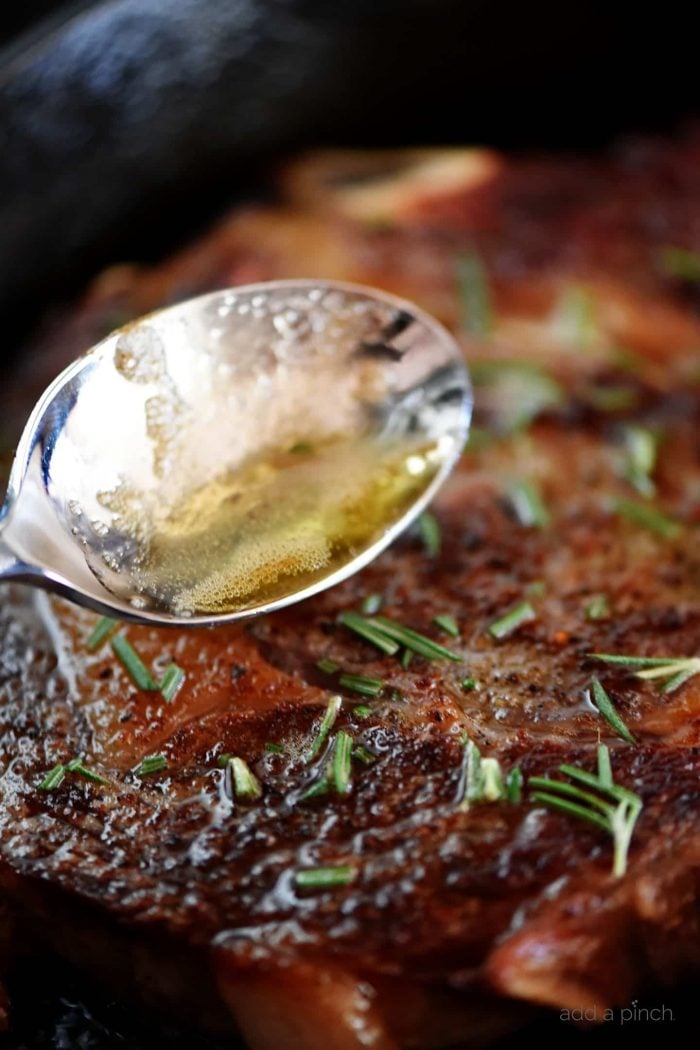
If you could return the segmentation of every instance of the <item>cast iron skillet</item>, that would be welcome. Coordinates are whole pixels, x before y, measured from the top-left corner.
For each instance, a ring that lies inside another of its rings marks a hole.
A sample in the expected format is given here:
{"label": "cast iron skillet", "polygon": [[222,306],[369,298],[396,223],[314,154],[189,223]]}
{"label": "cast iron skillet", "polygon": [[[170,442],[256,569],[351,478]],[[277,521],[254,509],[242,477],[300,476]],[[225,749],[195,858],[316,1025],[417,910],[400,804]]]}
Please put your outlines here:
{"label": "cast iron skillet", "polygon": [[76,290],[89,273],[108,260],[159,255],[209,219],[223,203],[257,183],[260,159],[314,143],[375,144],[485,141],[512,146],[579,147],[600,142],[617,132],[663,126],[694,110],[698,96],[694,34],[683,28],[680,2],[627,15],[627,6],[587,0],[574,5],[545,0],[272,0],[24,0],[10,9],[6,37],[35,12],[50,12],[42,22],[11,40],[0,56],[0,320],[20,328],[33,321],[50,298]]}
{"label": "cast iron skillet", "polygon": [[[260,189],[259,174],[275,154],[321,143],[370,145],[480,141],[513,147],[580,148],[599,144],[628,131],[670,129],[699,107],[694,38],[679,2],[628,15],[627,6],[587,0],[574,6],[543,0],[524,4],[509,0],[72,0],[24,0],[3,14],[0,34],[0,323],[6,324],[1,354],[13,349],[12,333],[26,332],[56,297],[72,294],[99,265],[122,258],[155,258],[184,240],[238,195]],[[13,977],[13,1031],[2,1044],[10,1049],[144,1050],[166,1045],[176,1050],[219,1050],[216,1045],[115,1004],[48,959],[39,972],[33,963]],[[595,1033],[596,1049],[637,1047],[639,1027],[610,1024]],[[533,1033],[542,1050],[561,1046],[562,1028],[555,1018]],[[683,1016],[692,1017],[689,994],[666,1001],[677,1013],[673,1034],[682,1037]],[[567,1027],[565,1037],[585,1050],[591,1039]],[[500,1049],[515,1050],[515,1038]]]}

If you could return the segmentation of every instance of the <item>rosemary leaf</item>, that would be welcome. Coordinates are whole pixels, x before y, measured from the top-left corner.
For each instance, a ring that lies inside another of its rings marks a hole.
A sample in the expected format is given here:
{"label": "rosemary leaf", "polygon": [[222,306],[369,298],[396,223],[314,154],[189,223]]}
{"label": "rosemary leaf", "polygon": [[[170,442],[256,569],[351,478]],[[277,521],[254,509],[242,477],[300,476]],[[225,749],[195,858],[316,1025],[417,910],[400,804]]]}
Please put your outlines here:
{"label": "rosemary leaf", "polygon": [[136,686],[140,689],[146,691],[156,691],[159,687],[148,669],[143,662],[134,648],[125,636],[118,635],[111,639],[111,646],[115,654],[122,664]]}
{"label": "rosemary leaf", "polygon": [[601,714],[622,739],[631,744],[637,743],[635,738],[616,710],[609,695],[598,678],[594,677],[592,681],[592,695],[591,699]]}
{"label": "rosemary leaf", "polygon": [[519,804],[522,800],[522,791],[524,779],[522,772],[519,767],[514,767],[509,772],[506,778],[505,785],[506,799],[513,804]]}
{"label": "rosemary leaf", "polygon": [[94,771],[89,769],[78,757],[66,764],[65,769],[67,773],[74,773],[92,782],[104,785],[108,785],[110,781]]}
{"label": "rosemary leaf", "polygon": [[372,625],[392,639],[429,660],[441,658],[449,659],[456,662],[460,662],[460,656],[435,642],[431,639],[409,628],[383,617],[378,617],[371,621]]}
{"label": "rosemary leaf", "polygon": [[329,700],[319,728],[306,757],[307,762],[313,760],[320,752],[336,719],[342,703],[342,697],[338,695],[334,695]]}
{"label": "rosemary leaf", "polygon": [[183,669],[172,662],[166,669],[160,682],[159,689],[166,702],[171,702],[179,690],[185,678],[185,673]]}
{"label": "rosemary leaf", "polygon": [[[547,777],[530,777],[527,786],[533,790],[533,799],[561,812],[585,821],[606,831],[613,839],[613,856],[612,875],[617,878],[626,873],[628,853],[634,829],[642,807],[642,801],[635,793],[613,782],[609,749],[604,745],[599,745],[597,753],[598,759],[598,770],[596,774],[565,764],[560,766],[560,772],[576,782],[555,780]],[[585,790],[580,787],[580,783],[593,790]]]}
{"label": "rosemary leaf", "polygon": [[248,765],[242,758],[235,756],[230,759],[230,763],[234,785],[235,795],[237,799],[253,801],[257,800],[262,797],[262,787],[258,779],[253,773]]}
{"label": "rosemary leaf", "polygon": [[342,673],[338,679],[338,685],[362,695],[373,697],[378,696],[382,691],[384,684],[381,680],[367,676],[348,673]]}
{"label": "rosemary leaf", "polygon": [[366,596],[363,601],[361,607],[361,613],[367,616],[375,615],[381,608],[383,601],[382,595],[377,593],[373,593]]}
{"label": "rosemary leaf", "polygon": [[656,488],[652,477],[656,464],[659,445],[659,433],[635,424],[627,424],[622,431],[626,450],[627,462],[625,467],[624,476],[635,489],[644,497],[654,497]]}
{"label": "rosemary leaf", "polygon": [[508,488],[508,496],[518,521],[523,527],[544,529],[550,524],[550,515],[537,488],[533,482],[523,479],[512,482]]}
{"label": "rosemary leaf", "polygon": [[45,791],[51,791],[60,786],[64,779],[65,775],[65,766],[61,763],[57,763],[44,777],[38,786],[38,790]]}
{"label": "rosemary leaf", "polygon": [[602,594],[593,596],[585,608],[585,615],[588,620],[595,621],[609,619],[611,614],[609,603],[607,597]]}
{"label": "rosemary leaf", "polygon": [[323,658],[316,661],[316,667],[324,673],[331,675],[339,670],[339,665],[334,661],[328,658]]}
{"label": "rosemary leaf", "polygon": [[489,285],[485,267],[475,248],[457,255],[456,266],[457,288],[462,308],[462,322],[466,331],[479,338],[487,338],[491,333],[493,326],[493,315]]}
{"label": "rosemary leaf", "polygon": [[661,538],[670,540],[676,538],[681,532],[680,524],[660,511],[648,505],[631,500],[619,498],[615,501],[614,508],[617,514],[633,524],[644,528]]}
{"label": "rosemary leaf", "polygon": [[393,655],[398,652],[400,646],[377,627],[374,620],[370,620],[354,612],[343,612],[339,617],[339,622],[374,645],[388,655]]}
{"label": "rosemary leaf", "polygon": [[336,735],[332,761],[333,782],[337,793],[343,795],[348,794],[351,789],[351,761],[353,745],[352,736],[342,729]]}
{"label": "rosemary leaf", "polygon": [[674,246],[667,246],[660,251],[660,263],[662,268],[669,276],[695,283],[700,282],[700,254],[691,250]]}
{"label": "rosemary leaf", "polygon": [[357,873],[354,867],[347,865],[342,866],[322,867],[300,870],[296,872],[294,877],[297,887],[301,889],[322,889],[347,886],[355,879]]}
{"label": "rosemary leaf", "polygon": [[440,553],[442,542],[442,538],[440,526],[434,515],[430,511],[425,511],[420,516],[418,520],[418,527],[425,550],[429,557],[435,557]]}
{"label": "rosemary leaf", "polygon": [[517,630],[521,626],[536,619],[536,613],[530,602],[523,601],[513,608],[502,617],[492,623],[488,629],[489,634],[496,640],[501,640],[509,636]]}
{"label": "rosemary leaf", "polygon": [[352,753],[352,757],[360,761],[366,765],[370,765],[376,761],[377,755],[361,744],[354,746]]}
{"label": "rosemary leaf", "polygon": [[145,757],[135,771],[136,776],[142,778],[163,771],[167,769],[167,760],[163,754],[159,754]]}
{"label": "rosemary leaf", "polygon": [[440,628],[446,633],[453,637],[459,637],[459,627],[454,617],[448,614],[440,614],[433,617],[433,623]]}
{"label": "rosemary leaf", "polygon": [[104,616],[100,618],[87,639],[86,644],[87,649],[92,652],[97,651],[107,639],[119,626],[118,621],[108,617]]}

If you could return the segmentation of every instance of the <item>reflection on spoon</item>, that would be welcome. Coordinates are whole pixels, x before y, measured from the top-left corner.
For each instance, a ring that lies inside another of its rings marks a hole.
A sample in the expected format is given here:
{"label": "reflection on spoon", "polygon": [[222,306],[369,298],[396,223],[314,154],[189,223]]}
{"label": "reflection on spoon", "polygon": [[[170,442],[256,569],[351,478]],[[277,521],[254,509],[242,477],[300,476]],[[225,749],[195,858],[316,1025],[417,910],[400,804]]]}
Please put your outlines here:
{"label": "reflection on spoon", "polygon": [[55,380],[35,409],[18,449],[2,519],[0,574],[58,591],[86,605],[122,618],[164,623],[210,623],[268,611],[307,596],[348,576],[377,555],[425,506],[459,455],[466,435],[471,405],[470,386],[458,347],[443,327],[413,306],[382,293],[342,283],[290,281],[231,289],[177,305],[115,332]]}

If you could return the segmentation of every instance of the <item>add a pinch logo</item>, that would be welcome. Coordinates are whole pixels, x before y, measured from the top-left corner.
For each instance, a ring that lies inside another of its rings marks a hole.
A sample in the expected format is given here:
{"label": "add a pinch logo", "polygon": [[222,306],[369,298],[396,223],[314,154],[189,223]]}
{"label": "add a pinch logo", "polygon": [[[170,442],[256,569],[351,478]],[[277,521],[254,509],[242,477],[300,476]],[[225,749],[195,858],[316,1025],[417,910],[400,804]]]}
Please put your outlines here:
{"label": "add a pinch logo", "polygon": [[578,1023],[598,1023],[615,1022],[621,1025],[633,1023],[651,1023],[670,1022],[676,1019],[673,1011],[669,1006],[662,1004],[654,1006],[648,1005],[639,1005],[638,1000],[634,1000],[628,1006],[620,1008],[600,1008],[595,1005],[561,1010],[559,1016],[562,1021]]}

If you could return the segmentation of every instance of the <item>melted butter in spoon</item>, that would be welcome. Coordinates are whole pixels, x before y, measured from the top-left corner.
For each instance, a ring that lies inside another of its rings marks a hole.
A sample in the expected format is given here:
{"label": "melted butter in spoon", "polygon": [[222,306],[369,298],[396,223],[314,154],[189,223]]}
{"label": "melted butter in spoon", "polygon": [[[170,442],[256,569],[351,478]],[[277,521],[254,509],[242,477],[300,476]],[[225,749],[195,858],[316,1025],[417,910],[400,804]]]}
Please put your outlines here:
{"label": "melted butter in spoon", "polygon": [[[262,456],[194,490],[156,525],[141,549],[132,573],[137,591],[157,606],[173,608],[180,616],[230,612],[277,599],[312,584],[348,563],[372,545],[427,488],[444,459],[437,445],[410,447],[404,438],[398,446],[375,437],[338,438],[313,447],[303,443]],[[127,525],[127,530],[138,536],[141,530]]]}

